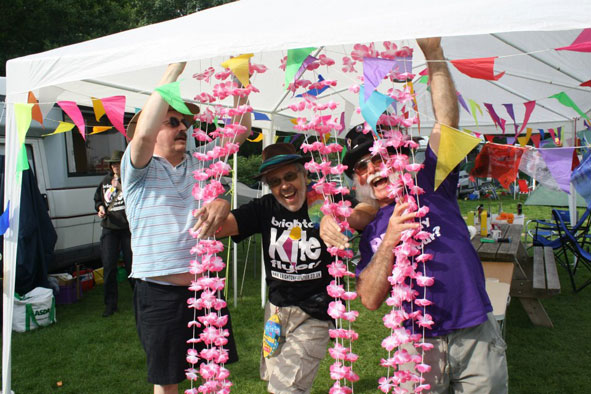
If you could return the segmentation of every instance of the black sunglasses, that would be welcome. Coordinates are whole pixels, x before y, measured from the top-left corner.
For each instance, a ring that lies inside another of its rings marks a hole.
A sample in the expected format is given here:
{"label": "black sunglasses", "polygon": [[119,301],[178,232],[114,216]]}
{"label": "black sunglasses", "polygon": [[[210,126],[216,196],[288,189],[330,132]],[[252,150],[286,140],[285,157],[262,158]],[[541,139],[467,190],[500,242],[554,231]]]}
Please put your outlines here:
{"label": "black sunglasses", "polygon": [[291,172],[291,171],[286,173],[283,177],[284,178],[275,177],[271,178],[267,178],[266,181],[267,185],[271,188],[274,188],[280,185],[281,185],[282,181],[288,182],[292,182],[297,179],[298,175],[298,171],[294,172]]}
{"label": "black sunglasses", "polygon": [[192,125],[193,124],[185,119],[186,118],[179,119],[173,116],[172,116],[164,123],[168,123],[171,127],[175,128],[179,126],[182,123],[188,130]]}

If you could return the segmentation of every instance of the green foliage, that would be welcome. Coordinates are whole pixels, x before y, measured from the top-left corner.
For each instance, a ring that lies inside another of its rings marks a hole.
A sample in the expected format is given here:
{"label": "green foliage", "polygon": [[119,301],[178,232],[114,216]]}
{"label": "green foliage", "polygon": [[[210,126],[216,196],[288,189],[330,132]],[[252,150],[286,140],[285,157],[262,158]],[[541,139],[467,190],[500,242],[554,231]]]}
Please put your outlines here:
{"label": "green foliage", "polygon": [[253,155],[248,157],[238,156],[238,180],[246,185],[251,185],[257,181],[253,177],[259,172],[259,168],[262,162],[261,155]]}
{"label": "green foliage", "polygon": [[0,41],[3,49],[0,53],[0,75],[6,75],[6,60],[45,51],[55,48],[96,38],[130,29],[187,15],[197,11],[229,2],[228,0],[75,0],[2,0],[0,4]]}

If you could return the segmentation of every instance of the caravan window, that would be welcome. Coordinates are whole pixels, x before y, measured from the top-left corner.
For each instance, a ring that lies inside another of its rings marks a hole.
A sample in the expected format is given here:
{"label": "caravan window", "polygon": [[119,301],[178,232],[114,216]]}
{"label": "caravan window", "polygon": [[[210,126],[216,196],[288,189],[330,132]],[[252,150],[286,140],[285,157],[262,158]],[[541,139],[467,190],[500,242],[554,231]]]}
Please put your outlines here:
{"label": "caravan window", "polygon": [[[105,114],[100,121],[97,121],[92,108],[84,107],[80,107],[82,113],[86,124],[86,141],[82,138],[76,126],[71,132],[65,133],[68,173],[69,176],[88,176],[104,174],[108,171],[108,164],[104,161],[109,158],[113,150],[125,150],[126,144],[125,137],[118,131],[114,128],[97,134],[91,134],[94,126],[112,126]],[[133,114],[126,114],[124,122],[127,125]],[[73,121],[64,113],[64,121],[73,123]]]}

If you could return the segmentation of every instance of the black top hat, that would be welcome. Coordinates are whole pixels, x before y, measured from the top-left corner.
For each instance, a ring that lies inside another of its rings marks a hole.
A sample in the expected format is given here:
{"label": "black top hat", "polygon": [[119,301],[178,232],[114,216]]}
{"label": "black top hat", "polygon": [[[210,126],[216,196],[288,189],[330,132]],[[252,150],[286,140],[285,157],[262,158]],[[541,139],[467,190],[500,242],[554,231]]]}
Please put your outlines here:
{"label": "black top hat", "polygon": [[303,163],[307,160],[302,156],[296,153],[296,149],[292,144],[286,143],[276,143],[268,146],[263,150],[262,155],[263,162],[259,169],[259,173],[253,178],[259,179],[270,172],[288,164],[299,163]]}
{"label": "black top hat", "polygon": [[358,160],[369,153],[369,148],[374,144],[374,136],[372,132],[365,134],[363,133],[364,127],[363,123],[352,128],[347,134],[345,138],[345,142],[347,150],[344,157],[343,156],[342,164],[349,166],[345,171],[345,173],[349,178],[353,178],[353,169]]}
{"label": "black top hat", "polygon": [[[127,135],[127,139],[132,140],[139,117],[142,111],[140,110],[133,116],[128,125],[126,133]],[[182,115],[189,123],[194,124],[194,116],[200,112],[200,108],[196,104],[185,102],[185,104],[192,113],[191,115],[183,114]],[[169,106],[167,111],[175,110],[173,107]]]}

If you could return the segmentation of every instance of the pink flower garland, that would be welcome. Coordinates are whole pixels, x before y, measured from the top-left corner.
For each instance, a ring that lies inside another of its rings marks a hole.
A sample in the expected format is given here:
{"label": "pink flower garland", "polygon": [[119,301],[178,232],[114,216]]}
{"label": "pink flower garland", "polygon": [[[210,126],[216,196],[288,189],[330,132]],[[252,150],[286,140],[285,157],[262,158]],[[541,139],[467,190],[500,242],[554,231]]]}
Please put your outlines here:
{"label": "pink flower garland", "polygon": [[[228,379],[230,372],[224,366],[229,357],[228,352],[224,347],[228,342],[229,332],[225,327],[229,316],[221,314],[221,309],[226,307],[226,302],[220,297],[225,285],[225,279],[219,276],[226,266],[219,254],[224,248],[222,243],[214,239],[200,239],[190,252],[196,257],[189,264],[189,272],[196,276],[189,288],[195,295],[187,300],[188,307],[195,310],[194,316],[198,316],[196,310],[205,310],[204,314],[189,322],[187,326],[193,329],[193,336],[186,342],[192,346],[187,351],[186,361],[192,366],[186,370],[186,376],[191,382],[191,388],[186,390],[185,394],[211,393],[226,394],[230,392],[232,384]],[[211,202],[225,191],[219,179],[230,173],[231,168],[226,162],[229,156],[237,152],[240,145],[229,141],[224,147],[216,146],[205,153],[194,153],[194,157],[201,161],[214,161],[207,168],[203,167],[192,174],[196,181],[192,193],[195,199],[202,201],[201,206]],[[245,88],[239,87],[237,83],[230,81],[214,85],[212,94],[202,92],[194,98],[203,103],[212,103],[230,96],[244,97],[257,90],[252,84]],[[246,128],[237,122],[219,128],[210,134],[196,128],[192,135],[200,141],[209,142],[214,138],[225,138],[233,140],[240,134],[246,132]],[[214,112],[208,108],[196,117],[200,121],[212,123],[215,117],[240,117],[253,111],[249,105],[241,105],[235,108],[214,107]],[[231,73],[228,69],[216,74],[212,66],[204,71],[193,76],[198,80],[208,82],[213,74],[216,79],[225,80]],[[266,67],[261,65],[251,65],[251,72],[258,73],[266,71]],[[207,346],[199,352],[195,348],[195,343],[202,343]],[[192,386],[200,377],[202,382],[198,388]],[[196,336],[196,328],[202,328],[201,333]],[[191,231],[191,235],[195,238],[199,235]],[[198,370],[195,366],[201,361]]]}

